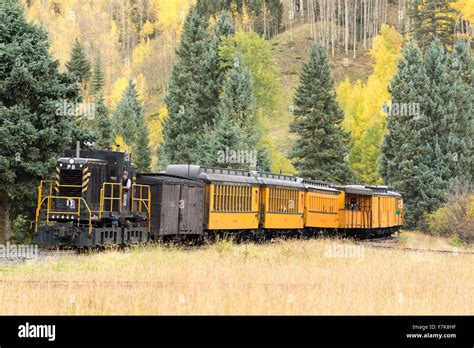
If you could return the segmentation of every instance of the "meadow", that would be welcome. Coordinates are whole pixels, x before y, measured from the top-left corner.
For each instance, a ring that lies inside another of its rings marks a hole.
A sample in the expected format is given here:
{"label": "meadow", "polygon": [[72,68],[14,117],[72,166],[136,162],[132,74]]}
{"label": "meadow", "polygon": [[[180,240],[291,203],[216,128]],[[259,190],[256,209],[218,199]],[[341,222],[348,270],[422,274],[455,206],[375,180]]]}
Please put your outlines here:
{"label": "meadow", "polygon": [[[229,241],[221,241],[211,245],[197,248],[164,246],[137,247],[129,252],[111,251],[88,255],[72,255],[19,265],[0,266],[0,314],[140,315],[151,314],[203,315],[212,314],[224,315],[239,314],[339,315],[458,314],[474,315],[474,254],[450,254],[378,249],[357,245],[347,240],[323,239],[305,240],[280,240],[262,244],[236,244]],[[401,233],[399,245],[403,246],[439,249],[453,249],[446,240],[424,236],[418,233]]]}

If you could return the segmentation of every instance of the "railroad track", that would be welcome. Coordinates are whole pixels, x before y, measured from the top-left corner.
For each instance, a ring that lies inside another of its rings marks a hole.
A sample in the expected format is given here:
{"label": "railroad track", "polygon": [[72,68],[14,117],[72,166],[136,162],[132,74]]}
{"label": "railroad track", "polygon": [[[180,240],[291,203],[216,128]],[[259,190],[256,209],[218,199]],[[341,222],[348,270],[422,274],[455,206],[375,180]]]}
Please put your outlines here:
{"label": "railroad track", "polygon": [[417,248],[405,247],[398,245],[399,238],[392,236],[376,239],[361,240],[356,242],[357,245],[362,245],[371,248],[384,249],[402,251],[424,253],[439,253],[443,254],[466,255],[474,255],[474,250],[473,252],[469,251],[447,250],[437,249],[429,249]]}

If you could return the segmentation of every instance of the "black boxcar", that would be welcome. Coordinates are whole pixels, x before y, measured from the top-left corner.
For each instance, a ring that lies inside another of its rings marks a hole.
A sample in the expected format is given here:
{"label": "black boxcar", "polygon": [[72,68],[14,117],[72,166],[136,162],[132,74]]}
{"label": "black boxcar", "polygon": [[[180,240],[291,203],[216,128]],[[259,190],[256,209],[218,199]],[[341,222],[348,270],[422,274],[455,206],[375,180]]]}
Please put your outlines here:
{"label": "black boxcar", "polygon": [[184,238],[188,236],[192,238],[203,236],[204,192],[204,184],[202,181],[190,179],[169,175],[158,173],[160,174],[137,174],[136,181],[139,184],[151,186],[151,223],[150,230],[152,239],[180,236]]}

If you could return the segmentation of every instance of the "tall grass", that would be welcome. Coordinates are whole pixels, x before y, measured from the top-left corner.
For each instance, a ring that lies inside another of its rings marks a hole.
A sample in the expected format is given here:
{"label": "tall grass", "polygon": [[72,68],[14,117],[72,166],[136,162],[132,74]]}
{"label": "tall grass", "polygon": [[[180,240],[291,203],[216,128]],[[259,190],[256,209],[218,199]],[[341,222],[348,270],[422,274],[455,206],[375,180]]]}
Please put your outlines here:
{"label": "tall grass", "polygon": [[0,314],[6,314],[203,314],[470,314],[474,314],[473,284],[474,280],[474,255],[419,253],[365,248],[358,257],[328,254],[328,250],[335,250],[350,242],[330,239],[280,241],[263,244],[235,244],[225,240],[202,248],[187,248],[158,246],[135,249],[128,253],[116,251],[90,255],[68,256],[37,263],[0,267]]}

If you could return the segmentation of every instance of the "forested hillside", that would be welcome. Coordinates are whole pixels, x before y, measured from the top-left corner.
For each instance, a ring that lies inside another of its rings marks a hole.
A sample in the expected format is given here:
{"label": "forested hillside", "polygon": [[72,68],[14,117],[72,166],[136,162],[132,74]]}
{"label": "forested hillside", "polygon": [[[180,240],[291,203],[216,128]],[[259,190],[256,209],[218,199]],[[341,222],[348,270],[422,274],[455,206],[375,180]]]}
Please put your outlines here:
{"label": "forested hillside", "polygon": [[[218,166],[248,167],[248,163],[221,163],[215,154],[221,150],[238,148],[256,155],[256,168],[260,170],[298,174],[329,181],[392,185],[408,195],[408,222],[418,226],[428,223],[425,215],[436,211],[446,203],[445,193],[457,185],[462,194],[469,192],[473,176],[472,112],[473,78],[472,44],[474,16],[474,2],[468,0],[121,0],[19,0],[27,20],[44,28],[52,60],[58,60],[57,74],[76,79],[78,90],[70,93],[70,101],[94,106],[94,117],[91,123],[86,114],[77,115],[71,138],[84,140],[96,147],[110,147],[117,143],[132,154],[138,170],[158,170],[170,163],[182,162]],[[0,155],[0,168],[3,172],[2,155],[12,164],[16,153],[9,150]],[[12,202],[16,200],[15,193],[8,191]],[[10,175],[7,182],[20,184]],[[20,206],[14,217],[24,214]]]}

